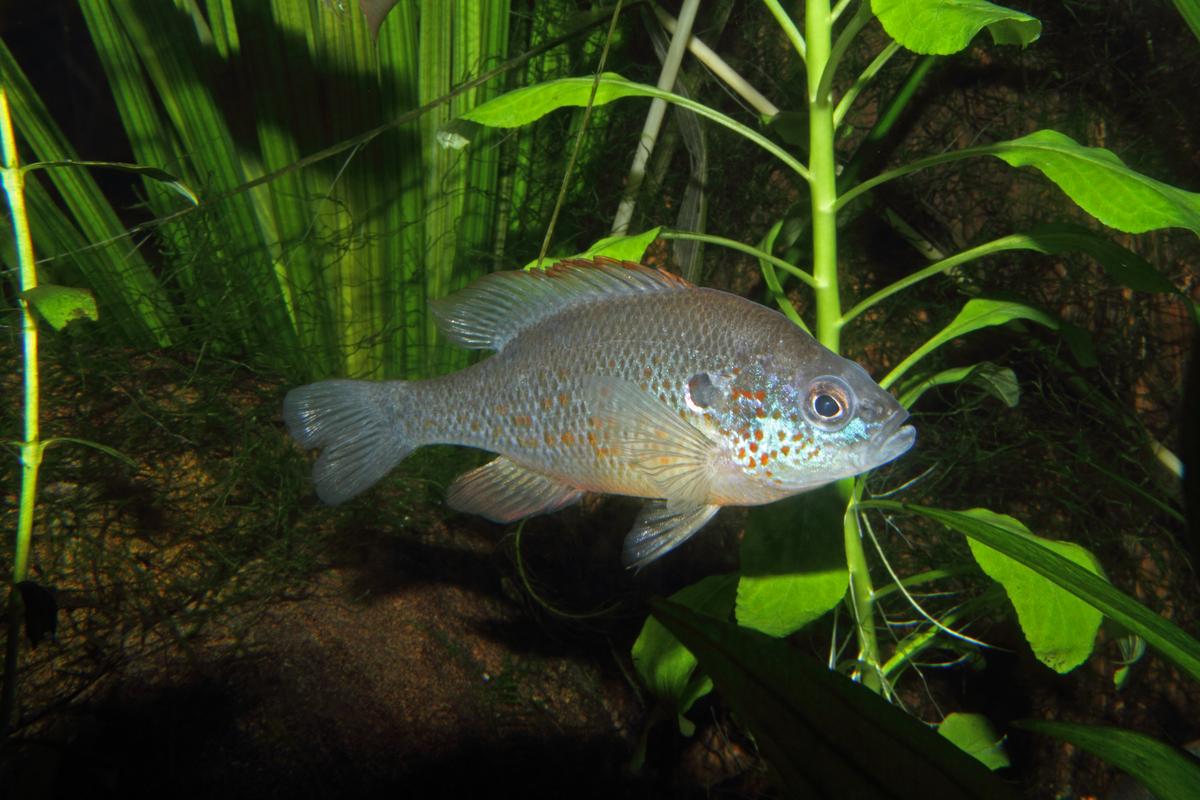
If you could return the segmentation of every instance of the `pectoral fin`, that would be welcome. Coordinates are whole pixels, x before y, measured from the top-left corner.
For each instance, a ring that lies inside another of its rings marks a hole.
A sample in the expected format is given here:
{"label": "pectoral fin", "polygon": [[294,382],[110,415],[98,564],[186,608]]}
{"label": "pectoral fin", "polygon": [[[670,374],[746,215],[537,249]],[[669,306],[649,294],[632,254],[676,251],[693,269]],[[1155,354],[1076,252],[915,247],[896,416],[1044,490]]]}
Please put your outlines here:
{"label": "pectoral fin", "polygon": [[528,516],[555,511],[579,500],[584,492],[576,488],[523,467],[504,457],[499,457],[485,465],[463,474],[454,481],[447,493],[447,503],[453,509],[467,513],[477,514],[499,523],[511,522]]}
{"label": "pectoral fin", "polygon": [[718,505],[687,505],[662,501],[653,501],[644,507],[637,518],[633,528],[624,541],[622,560],[626,567],[639,569],[681,544],[707,523],[719,509]]}
{"label": "pectoral fin", "polygon": [[713,459],[718,447],[708,436],[650,393],[627,381],[611,376],[590,376],[585,384],[592,413],[601,419],[619,446],[621,460],[656,486],[664,499],[703,506],[710,494]]}

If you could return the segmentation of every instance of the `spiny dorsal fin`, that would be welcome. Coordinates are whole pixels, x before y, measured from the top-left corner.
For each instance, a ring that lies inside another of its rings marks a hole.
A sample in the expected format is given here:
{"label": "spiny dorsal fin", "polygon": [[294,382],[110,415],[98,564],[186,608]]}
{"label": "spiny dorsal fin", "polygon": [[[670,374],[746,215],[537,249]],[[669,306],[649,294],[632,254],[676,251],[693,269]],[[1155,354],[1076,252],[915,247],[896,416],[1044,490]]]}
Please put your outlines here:
{"label": "spiny dorsal fin", "polygon": [[667,291],[677,291],[694,288],[692,284],[678,276],[659,269],[631,262],[599,257],[594,259],[570,259],[558,262],[546,270],[520,270],[491,273],[449,297],[431,302],[431,309],[441,331],[454,343],[464,348],[499,350],[519,332],[573,305],[605,297]]}

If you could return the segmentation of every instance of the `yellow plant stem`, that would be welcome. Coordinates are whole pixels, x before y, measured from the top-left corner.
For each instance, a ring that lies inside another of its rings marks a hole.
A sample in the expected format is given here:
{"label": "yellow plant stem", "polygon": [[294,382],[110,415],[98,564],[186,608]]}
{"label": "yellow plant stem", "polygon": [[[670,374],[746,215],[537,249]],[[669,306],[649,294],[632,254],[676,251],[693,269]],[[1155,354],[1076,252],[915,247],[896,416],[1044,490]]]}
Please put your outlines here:
{"label": "yellow plant stem", "polygon": [[16,719],[15,691],[16,669],[20,636],[20,598],[15,586],[26,579],[35,504],[37,480],[43,449],[40,439],[38,414],[39,404],[38,343],[36,322],[31,306],[22,294],[37,286],[33,247],[23,195],[24,175],[20,166],[6,89],[0,84],[0,142],[3,152],[2,183],[11,209],[19,268],[20,307],[22,314],[24,369],[24,435],[21,447],[22,482],[9,602],[9,619],[0,725],[7,731]]}

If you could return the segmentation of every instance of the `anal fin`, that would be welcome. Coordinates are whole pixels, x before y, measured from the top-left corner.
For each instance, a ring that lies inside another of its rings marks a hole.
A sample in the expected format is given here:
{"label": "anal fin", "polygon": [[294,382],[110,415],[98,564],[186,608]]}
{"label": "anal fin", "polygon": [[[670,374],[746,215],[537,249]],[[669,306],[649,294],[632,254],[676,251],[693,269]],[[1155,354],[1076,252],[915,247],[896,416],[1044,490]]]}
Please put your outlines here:
{"label": "anal fin", "polygon": [[584,495],[581,490],[521,466],[505,457],[500,457],[485,465],[460,475],[447,490],[447,504],[457,511],[481,515],[495,522],[506,523],[537,514],[552,512],[578,501]]}
{"label": "anal fin", "polygon": [[633,528],[625,538],[622,555],[623,564],[630,568],[640,569],[684,542],[708,522],[719,509],[720,505],[683,504],[660,501],[652,501],[643,507],[636,520]]}

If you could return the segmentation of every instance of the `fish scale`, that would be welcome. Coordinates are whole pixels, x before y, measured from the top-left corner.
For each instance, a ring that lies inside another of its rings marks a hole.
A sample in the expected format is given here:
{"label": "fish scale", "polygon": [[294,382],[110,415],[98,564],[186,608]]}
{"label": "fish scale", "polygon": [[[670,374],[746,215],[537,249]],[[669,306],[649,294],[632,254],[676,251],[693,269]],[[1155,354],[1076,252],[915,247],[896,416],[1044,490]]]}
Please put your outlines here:
{"label": "fish scale", "polygon": [[877,466],[905,452],[915,437],[904,410],[857,365],[834,354],[775,311],[732,294],[693,286],[674,275],[638,265],[604,260],[564,262],[545,272],[494,273],[433,307],[442,331],[462,346],[497,350],[493,356],[448,376],[413,382],[327,381],[292,390],[285,401],[285,421],[301,445],[324,449],[313,473],[320,497],[338,503],[369,487],[415,447],[433,443],[466,445],[496,452],[500,458],[459,478],[447,494],[451,506],[502,522],[563,507],[587,492],[623,494],[651,500],[627,539],[625,560],[640,566],[670,550],[700,528],[720,506],[763,504]]}

